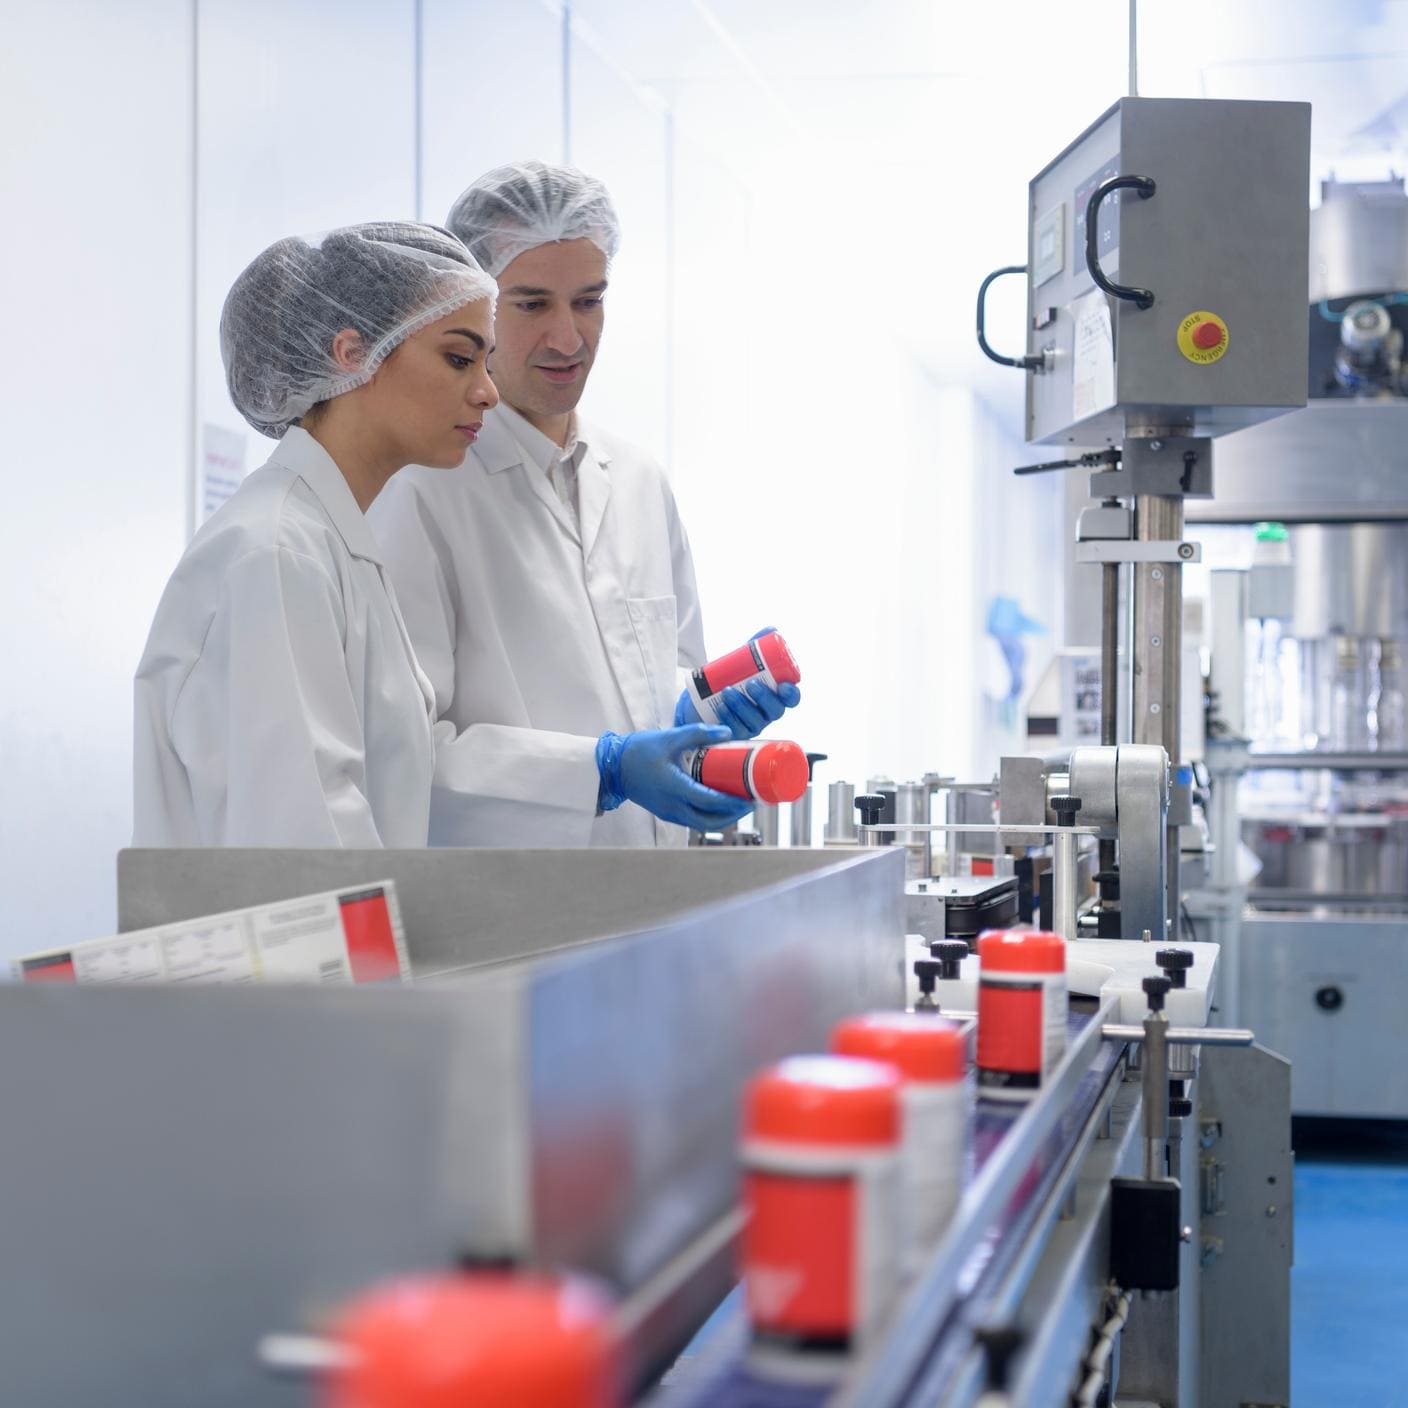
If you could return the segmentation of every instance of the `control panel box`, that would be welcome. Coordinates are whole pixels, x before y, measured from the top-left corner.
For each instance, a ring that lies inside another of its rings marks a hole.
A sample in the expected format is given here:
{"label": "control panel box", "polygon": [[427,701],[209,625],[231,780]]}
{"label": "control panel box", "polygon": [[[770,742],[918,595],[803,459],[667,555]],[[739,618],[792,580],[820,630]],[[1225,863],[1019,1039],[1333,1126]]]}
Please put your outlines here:
{"label": "control panel box", "polygon": [[[1041,368],[1027,373],[1026,432],[1031,443],[1091,446],[1119,443],[1133,427],[1184,428],[1184,434],[1218,435],[1275,417],[1306,403],[1310,106],[1305,103],[1126,98],[1117,103],[1031,181],[1029,196],[1028,354],[1044,359]],[[1123,293],[1102,290],[1087,265],[1087,213],[1096,198],[1095,251],[1099,272]],[[1106,181],[1142,177],[1137,185],[1099,194]]]}

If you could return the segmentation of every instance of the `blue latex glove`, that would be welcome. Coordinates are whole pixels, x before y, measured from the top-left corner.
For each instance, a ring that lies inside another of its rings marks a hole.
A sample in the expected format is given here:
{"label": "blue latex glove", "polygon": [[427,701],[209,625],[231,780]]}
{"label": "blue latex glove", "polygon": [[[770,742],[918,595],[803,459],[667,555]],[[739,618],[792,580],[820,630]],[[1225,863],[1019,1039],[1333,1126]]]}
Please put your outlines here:
{"label": "blue latex glove", "polygon": [[600,777],[598,805],[600,812],[612,811],[628,799],[661,819],[699,831],[717,831],[751,812],[752,802],[705,787],[695,781],[680,767],[680,756],[689,751],[730,741],[728,728],[696,724],[671,729],[640,731],[623,736],[608,731],[599,738],[596,754]]}
{"label": "blue latex glove", "polygon": [[[716,701],[720,724],[729,728],[734,741],[745,741],[757,737],[768,725],[780,719],[787,708],[795,707],[801,701],[801,692],[795,684],[785,683],[773,690],[761,681],[754,681],[744,686],[732,686],[725,689]],[[687,688],[677,702],[674,718],[676,727],[699,723],[699,715]],[[755,640],[771,631],[771,626],[753,634],[750,640]]]}

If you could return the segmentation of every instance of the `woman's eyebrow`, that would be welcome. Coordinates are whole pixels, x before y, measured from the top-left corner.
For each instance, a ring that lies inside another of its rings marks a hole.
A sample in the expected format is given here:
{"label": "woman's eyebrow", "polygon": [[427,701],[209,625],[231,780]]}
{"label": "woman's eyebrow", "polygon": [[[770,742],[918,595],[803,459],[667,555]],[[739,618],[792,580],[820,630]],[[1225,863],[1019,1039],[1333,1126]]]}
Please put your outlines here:
{"label": "woman's eyebrow", "polygon": [[455,328],[446,330],[447,335],[460,335],[472,340],[482,352],[487,349],[486,340],[479,334],[469,329]]}

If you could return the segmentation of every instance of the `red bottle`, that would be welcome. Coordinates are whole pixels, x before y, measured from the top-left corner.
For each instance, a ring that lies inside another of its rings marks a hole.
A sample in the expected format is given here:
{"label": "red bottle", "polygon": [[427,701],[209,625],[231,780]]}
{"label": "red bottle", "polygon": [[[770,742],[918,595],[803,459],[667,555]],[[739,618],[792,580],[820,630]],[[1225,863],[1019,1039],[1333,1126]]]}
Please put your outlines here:
{"label": "red bottle", "polygon": [[775,690],[782,683],[800,684],[800,671],[786,642],[778,632],[770,631],[725,655],[691,672],[687,688],[700,719],[704,723],[718,723],[717,700],[724,689],[758,680]]}
{"label": "red bottle", "polygon": [[733,796],[774,804],[796,801],[805,792],[809,779],[809,768],[804,751],[793,741],[768,741],[718,745],[685,754],[682,765],[694,780],[706,786]]}

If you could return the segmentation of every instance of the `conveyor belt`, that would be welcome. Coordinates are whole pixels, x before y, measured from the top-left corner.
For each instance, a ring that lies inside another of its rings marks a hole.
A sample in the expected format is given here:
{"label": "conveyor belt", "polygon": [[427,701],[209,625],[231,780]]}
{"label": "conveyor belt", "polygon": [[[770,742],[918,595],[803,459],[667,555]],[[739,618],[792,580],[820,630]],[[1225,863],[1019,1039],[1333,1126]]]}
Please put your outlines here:
{"label": "conveyor belt", "polygon": [[[972,1323],[982,1317],[982,1307],[1017,1258],[1045,1202],[1122,1057],[1122,1045],[1097,1040],[1087,1068],[1055,1124],[1023,1172],[1018,1187],[990,1221],[985,1234],[963,1260],[956,1287],[958,1294],[930,1341],[931,1347],[914,1377],[942,1375],[949,1361],[956,1367],[972,1345],[960,1322]],[[748,1338],[740,1291],[734,1292],[711,1324],[709,1338],[674,1388],[666,1388],[657,1401],[672,1408],[819,1408],[836,1388],[768,1382],[750,1371],[743,1362]],[[964,1180],[969,1191],[1009,1138],[1026,1106],[978,1100],[972,1130],[972,1160]],[[1069,1019],[1069,1039],[1073,1046],[1096,1015],[1073,1012]],[[922,1282],[942,1273],[942,1248],[938,1261],[925,1270]],[[916,1287],[907,1288],[897,1314],[910,1307]],[[860,1384],[847,1385],[852,1392],[862,1392]],[[880,1337],[880,1354],[887,1336],[895,1327]]]}

